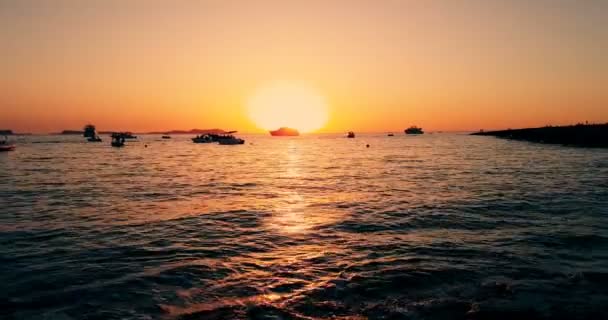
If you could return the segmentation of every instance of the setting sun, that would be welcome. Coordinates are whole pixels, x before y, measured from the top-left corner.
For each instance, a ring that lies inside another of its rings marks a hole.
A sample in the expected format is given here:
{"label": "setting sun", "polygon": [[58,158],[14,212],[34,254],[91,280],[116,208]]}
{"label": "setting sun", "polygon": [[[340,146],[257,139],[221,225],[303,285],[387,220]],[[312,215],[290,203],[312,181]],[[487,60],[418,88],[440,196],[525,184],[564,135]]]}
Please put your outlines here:
{"label": "setting sun", "polygon": [[252,97],[248,100],[247,105],[250,118],[258,127],[267,130],[273,130],[283,127],[287,127],[294,128],[303,132],[311,132],[322,128],[328,120],[328,114],[327,105],[324,98],[312,88],[298,84],[281,82],[265,86],[255,91]]}

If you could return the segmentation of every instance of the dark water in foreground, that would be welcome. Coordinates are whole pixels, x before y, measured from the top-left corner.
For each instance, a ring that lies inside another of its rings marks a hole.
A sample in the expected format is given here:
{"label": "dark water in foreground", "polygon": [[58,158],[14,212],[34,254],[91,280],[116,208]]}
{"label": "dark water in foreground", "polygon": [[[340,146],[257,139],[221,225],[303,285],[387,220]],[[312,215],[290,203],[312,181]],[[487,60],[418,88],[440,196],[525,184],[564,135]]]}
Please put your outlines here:
{"label": "dark water in foreground", "polygon": [[36,136],[21,138],[17,152],[0,154],[0,319],[517,319],[599,319],[608,317],[608,151],[550,146],[463,135],[439,134],[416,137],[372,135],[348,139],[335,136],[314,136],[294,138],[247,137],[247,146],[194,145],[181,136],[167,142],[149,135],[123,149],[112,149],[106,144],[85,144],[78,137]]}

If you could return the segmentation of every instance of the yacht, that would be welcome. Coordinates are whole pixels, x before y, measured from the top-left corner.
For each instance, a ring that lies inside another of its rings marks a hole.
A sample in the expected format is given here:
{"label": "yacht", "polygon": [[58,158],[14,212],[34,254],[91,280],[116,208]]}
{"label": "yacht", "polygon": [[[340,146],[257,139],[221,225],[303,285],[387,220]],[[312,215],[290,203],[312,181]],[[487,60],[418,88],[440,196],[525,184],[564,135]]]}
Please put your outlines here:
{"label": "yacht", "polygon": [[412,126],[404,130],[405,134],[412,135],[424,134],[424,131],[420,128],[416,126]]}
{"label": "yacht", "polygon": [[299,136],[299,131],[295,129],[286,127],[282,127],[278,129],[273,131],[270,131],[271,136]]}

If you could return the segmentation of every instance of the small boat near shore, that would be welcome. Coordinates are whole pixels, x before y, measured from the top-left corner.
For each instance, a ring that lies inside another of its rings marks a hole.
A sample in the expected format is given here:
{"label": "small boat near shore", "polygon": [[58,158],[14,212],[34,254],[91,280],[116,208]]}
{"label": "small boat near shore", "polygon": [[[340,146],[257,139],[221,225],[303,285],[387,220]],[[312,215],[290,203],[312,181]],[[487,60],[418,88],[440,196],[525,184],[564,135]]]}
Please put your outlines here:
{"label": "small boat near shore", "polygon": [[5,139],[4,141],[0,141],[0,152],[8,151],[12,151],[15,150],[15,145],[13,144],[8,143]]}
{"label": "small boat near shore", "polygon": [[16,147],[13,145],[4,145],[0,144],[0,152],[14,151]]}
{"label": "small boat near shore", "polygon": [[90,142],[102,142],[102,139],[98,136],[93,136],[95,137],[91,137],[87,138],[87,141]]}
{"label": "small boat near shore", "polygon": [[8,143],[8,139],[5,135],[4,140],[0,141],[0,152],[12,151],[15,150],[16,146],[13,144]]}
{"label": "small boat near shore", "polygon": [[171,136],[165,135],[164,135],[160,138],[165,139],[171,139]]}

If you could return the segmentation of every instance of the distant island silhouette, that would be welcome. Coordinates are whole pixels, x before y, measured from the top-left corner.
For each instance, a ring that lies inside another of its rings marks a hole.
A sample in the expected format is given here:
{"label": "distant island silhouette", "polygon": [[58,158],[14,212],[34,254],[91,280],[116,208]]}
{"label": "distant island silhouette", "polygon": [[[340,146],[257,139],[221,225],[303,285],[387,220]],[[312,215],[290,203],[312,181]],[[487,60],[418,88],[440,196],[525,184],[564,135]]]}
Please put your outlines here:
{"label": "distant island silhouette", "polygon": [[[212,129],[202,129],[180,130],[160,131],[144,132],[140,134],[156,134],[169,135],[176,134],[174,135],[183,134],[226,134],[232,131],[227,131],[220,129],[214,128]],[[55,134],[64,135],[83,135],[85,131],[81,130],[64,130]],[[104,135],[119,132],[127,132],[131,133],[131,131],[119,130],[105,130],[97,132]],[[0,130],[0,134],[4,135],[2,132],[12,132],[6,135],[13,134],[12,131],[10,130]]]}
{"label": "distant island silhouette", "polygon": [[508,139],[527,141],[539,143],[556,144],[584,147],[600,147],[604,148],[608,147],[608,123],[602,124],[581,124],[565,126],[549,126],[534,128],[512,129],[493,131],[481,131],[473,133],[471,135],[486,136],[491,136]]}
{"label": "distant island silhouette", "polygon": [[229,132],[221,129],[213,128],[215,129],[202,129],[180,130],[163,131],[151,132],[146,133],[148,134],[161,134],[165,135],[178,134],[225,134]]}
{"label": "distant island silhouette", "polygon": [[83,135],[84,133],[84,131],[82,130],[64,130],[59,133],[59,134],[64,135]]}
{"label": "distant island silhouette", "polygon": [[5,129],[1,129],[0,132],[0,136],[13,136],[11,135],[18,136],[25,136],[32,135],[32,133],[22,132],[14,132],[13,130]]}

